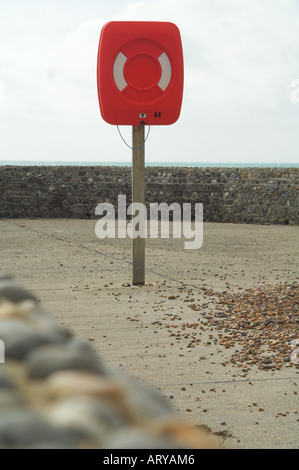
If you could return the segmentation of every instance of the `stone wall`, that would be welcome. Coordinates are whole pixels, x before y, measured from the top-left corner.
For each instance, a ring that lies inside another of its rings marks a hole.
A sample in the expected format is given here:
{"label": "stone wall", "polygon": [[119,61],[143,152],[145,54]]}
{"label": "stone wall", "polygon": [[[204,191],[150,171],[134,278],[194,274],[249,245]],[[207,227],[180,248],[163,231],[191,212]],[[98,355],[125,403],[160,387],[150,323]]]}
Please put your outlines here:
{"label": "stone wall", "polygon": [[[146,167],[146,183],[145,196],[147,204],[154,202],[179,203],[190,202],[193,208],[196,201],[204,204],[204,220],[214,222],[277,224],[299,224],[299,168],[218,168]],[[117,210],[117,198],[119,194],[125,194],[129,205],[131,201],[131,167],[87,166],[1,166],[0,171],[0,217],[5,218],[33,217],[56,218],[94,218],[96,205],[102,202],[111,202]]]}

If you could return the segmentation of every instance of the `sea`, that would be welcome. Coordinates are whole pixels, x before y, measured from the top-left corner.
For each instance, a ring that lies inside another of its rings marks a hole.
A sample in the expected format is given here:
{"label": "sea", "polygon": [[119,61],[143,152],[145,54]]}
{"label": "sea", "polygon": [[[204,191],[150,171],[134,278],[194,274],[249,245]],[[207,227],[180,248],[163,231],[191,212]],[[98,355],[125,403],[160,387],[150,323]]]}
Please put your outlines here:
{"label": "sea", "polygon": [[[211,167],[238,168],[299,168],[299,163],[261,163],[233,162],[229,163],[223,162],[162,162],[145,162],[145,166],[154,167],[154,166],[169,167]],[[5,166],[9,165],[16,166],[122,166],[132,166],[132,161],[26,161],[0,160],[0,166]]]}

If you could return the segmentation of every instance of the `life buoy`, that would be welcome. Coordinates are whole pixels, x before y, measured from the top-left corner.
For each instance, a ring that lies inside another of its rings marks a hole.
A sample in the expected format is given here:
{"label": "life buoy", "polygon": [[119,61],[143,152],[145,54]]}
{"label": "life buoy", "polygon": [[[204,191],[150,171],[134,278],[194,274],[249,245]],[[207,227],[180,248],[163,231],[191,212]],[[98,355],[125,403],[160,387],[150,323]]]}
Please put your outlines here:
{"label": "life buoy", "polygon": [[140,99],[144,102],[160,98],[167,89],[170,83],[172,74],[172,69],[170,59],[165,51],[159,53],[157,57],[149,52],[138,52],[134,54],[130,54],[120,50],[116,57],[113,66],[113,77],[116,86],[125,98],[135,101]]}

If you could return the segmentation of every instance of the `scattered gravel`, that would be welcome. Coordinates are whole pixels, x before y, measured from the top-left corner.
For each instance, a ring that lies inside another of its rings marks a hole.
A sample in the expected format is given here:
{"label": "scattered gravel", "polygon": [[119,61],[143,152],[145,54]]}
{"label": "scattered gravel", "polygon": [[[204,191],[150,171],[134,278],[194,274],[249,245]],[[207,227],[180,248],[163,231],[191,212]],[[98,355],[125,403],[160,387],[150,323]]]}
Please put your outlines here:
{"label": "scattered gravel", "polygon": [[218,344],[228,349],[235,348],[230,360],[232,364],[246,369],[254,366],[266,370],[274,369],[278,370],[285,366],[293,366],[290,360],[293,347],[290,342],[299,337],[299,287],[297,283],[291,284],[286,283],[265,288],[249,289],[237,294],[221,293],[216,301],[217,311],[215,317],[208,320],[207,324],[214,325],[219,337]]}

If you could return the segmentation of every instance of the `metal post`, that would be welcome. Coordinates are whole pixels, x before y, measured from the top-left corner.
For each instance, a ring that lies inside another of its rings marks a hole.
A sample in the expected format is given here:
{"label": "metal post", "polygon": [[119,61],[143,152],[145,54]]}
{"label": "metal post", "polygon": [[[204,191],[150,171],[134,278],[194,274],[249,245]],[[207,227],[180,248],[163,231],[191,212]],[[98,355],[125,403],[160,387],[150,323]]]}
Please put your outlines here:
{"label": "metal post", "polygon": [[[145,151],[144,140],[145,132],[144,125],[137,126],[132,126],[132,133],[133,148],[132,157],[132,203],[140,203],[144,204],[144,190],[145,182],[144,184],[145,174]],[[145,239],[140,237],[133,239],[133,285],[145,285]]]}

